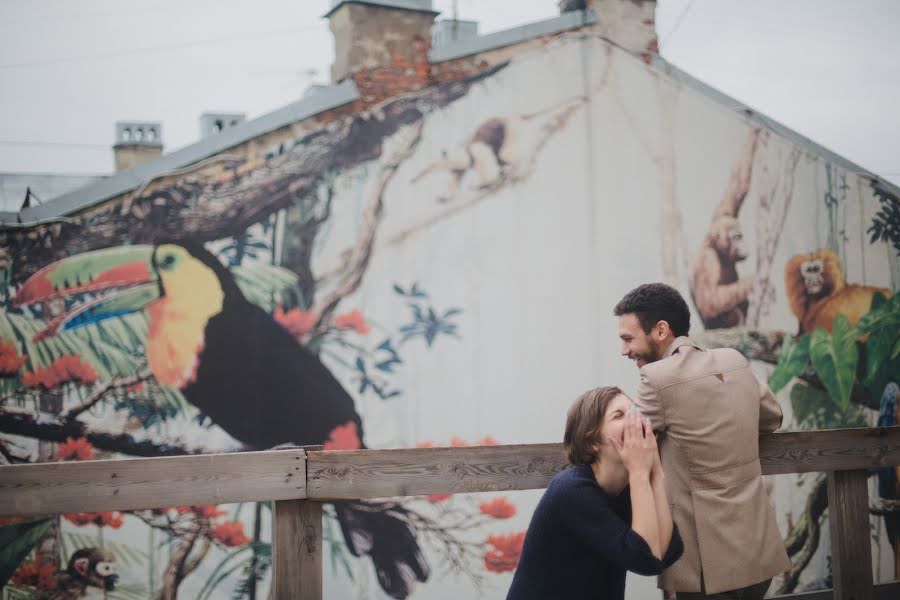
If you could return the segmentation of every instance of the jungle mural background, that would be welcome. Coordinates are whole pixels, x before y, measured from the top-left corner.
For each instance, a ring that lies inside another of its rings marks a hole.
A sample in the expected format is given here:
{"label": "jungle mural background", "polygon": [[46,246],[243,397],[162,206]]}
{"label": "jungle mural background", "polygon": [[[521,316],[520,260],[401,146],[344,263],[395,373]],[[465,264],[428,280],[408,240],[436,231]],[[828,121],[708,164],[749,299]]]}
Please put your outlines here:
{"label": "jungle mural background", "polygon": [[[626,290],[656,279],[678,286],[693,305],[693,336],[706,345],[739,347],[780,396],[787,430],[896,424],[900,360],[900,202],[897,191],[724,106],[598,38],[571,35],[486,72],[399,98],[364,114],[302,124],[139,188],[64,221],[4,232],[0,282],[0,452],[7,463],[169,455],[318,444],[327,449],[558,441],[570,400],[587,387],[615,383],[633,391],[638,374],[622,368],[611,308]],[[268,596],[271,551],[270,506],[258,503],[12,519],[0,521],[0,572],[5,598],[81,598],[93,590],[112,598],[260,598]],[[503,598],[539,491],[506,495],[434,496],[377,503],[327,505],[324,523],[327,598]],[[829,586],[827,509],[822,476],[774,477],[771,493],[794,567],[772,586],[780,593]],[[897,471],[886,468],[872,479],[873,533],[877,581],[898,576]],[[656,585],[634,578],[628,596],[645,597]]]}

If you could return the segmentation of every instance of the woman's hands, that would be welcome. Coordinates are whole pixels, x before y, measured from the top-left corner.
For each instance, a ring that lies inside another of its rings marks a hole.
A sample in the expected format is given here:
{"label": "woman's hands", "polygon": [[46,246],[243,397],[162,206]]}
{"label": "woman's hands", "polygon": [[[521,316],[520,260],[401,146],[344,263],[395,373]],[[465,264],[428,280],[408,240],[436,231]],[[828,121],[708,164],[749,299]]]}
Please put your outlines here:
{"label": "woman's hands", "polygon": [[652,553],[658,560],[663,557],[661,541],[660,524],[657,515],[657,503],[653,488],[652,480],[657,471],[661,473],[661,468],[655,467],[659,461],[656,441],[650,423],[636,410],[631,410],[626,413],[622,440],[608,438],[618,454],[628,474],[632,512],[632,530],[646,542]]}
{"label": "woman's hands", "polygon": [[607,438],[616,450],[629,476],[644,476],[649,477],[652,470],[661,473],[656,439],[652,431],[649,421],[636,410],[626,412],[622,442],[612,437]]}

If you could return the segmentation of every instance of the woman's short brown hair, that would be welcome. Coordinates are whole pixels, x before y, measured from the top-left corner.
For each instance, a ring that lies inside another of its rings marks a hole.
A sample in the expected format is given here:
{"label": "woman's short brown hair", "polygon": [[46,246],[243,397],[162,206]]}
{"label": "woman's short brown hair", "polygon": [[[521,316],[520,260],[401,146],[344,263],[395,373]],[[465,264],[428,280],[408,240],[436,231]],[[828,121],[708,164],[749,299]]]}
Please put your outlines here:
{"label": "woman's short brown hair", "polygon": [[610,403],[614,398],[623,393],[621,389],[615,386],[606,386],[590,390],[583,393],[576,399],[568,410],[564,438],[564,447],[571,465],[590,464],[594,462],[598,454],[596,447],[599,440],[599,434],[602,423]]}

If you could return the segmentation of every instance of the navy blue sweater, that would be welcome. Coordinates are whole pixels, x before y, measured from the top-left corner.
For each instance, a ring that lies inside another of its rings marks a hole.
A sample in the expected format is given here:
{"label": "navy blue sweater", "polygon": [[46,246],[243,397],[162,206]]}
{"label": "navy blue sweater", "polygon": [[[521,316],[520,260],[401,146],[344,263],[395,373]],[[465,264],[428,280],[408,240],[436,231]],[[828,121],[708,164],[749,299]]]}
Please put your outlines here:
{"label": "navy blue sweater", "polygon": [[599,487],[589,464],[569,467],[555,477],[546,490],[535,511],[526,534],[519,563],[506,600],[533,600],[570,599],[623,600],[627,570],[643,575],[656,575],[675,562],[683,553],[683,545],[677,529],[674,525],[671,541],[661,561],[654,557],[646,541],[631,529],[631,509],[630,494],[627,488],[616,497],[609,496]]}

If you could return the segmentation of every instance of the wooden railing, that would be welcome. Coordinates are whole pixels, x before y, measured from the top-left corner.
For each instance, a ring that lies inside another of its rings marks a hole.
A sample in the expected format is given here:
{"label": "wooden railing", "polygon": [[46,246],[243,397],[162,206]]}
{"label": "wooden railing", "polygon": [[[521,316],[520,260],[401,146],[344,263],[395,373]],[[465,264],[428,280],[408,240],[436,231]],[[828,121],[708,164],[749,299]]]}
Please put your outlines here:
{"label": "wooden railing", "polygon": [[[4,516],[106,511],[273,500],[273,577],[275,599],[321,600],[322,596],[322,502],[340,499],[363,499],[432,494],[542,489],[566,464],[560,443],[456,448],[391,449],[325,452],[311,447],[255,452],[194,456],[0,466],[0,513]],[[900,427],[763,434],[760,438],[760,458],[764,474],[827,472],[834,590],[783,597],[816,600],[866,600],[872,598],[900,598],[900,582],[873,586],[869,524],[867,480],[871,469],[900,464]]]}

